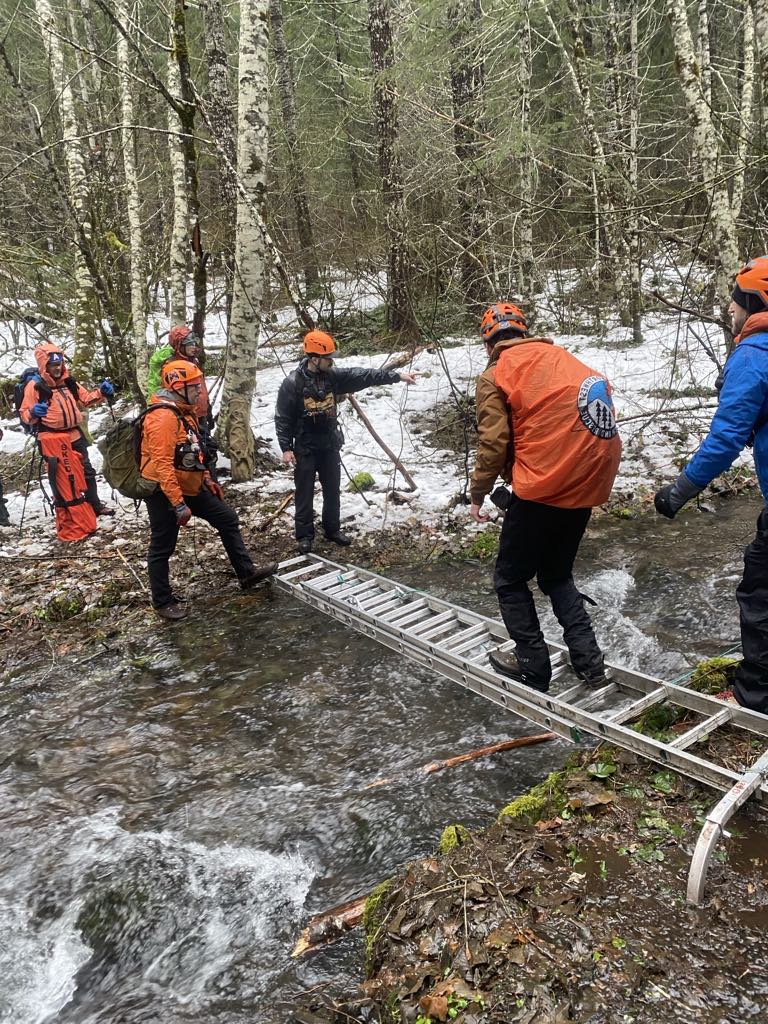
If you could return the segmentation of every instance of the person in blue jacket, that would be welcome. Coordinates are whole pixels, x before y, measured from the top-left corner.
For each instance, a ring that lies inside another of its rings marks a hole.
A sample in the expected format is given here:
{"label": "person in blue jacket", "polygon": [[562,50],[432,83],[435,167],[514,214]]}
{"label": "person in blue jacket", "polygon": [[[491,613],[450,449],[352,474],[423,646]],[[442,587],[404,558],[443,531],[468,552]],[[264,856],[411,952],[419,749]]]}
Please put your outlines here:
{"label": "person in blue jacket", "polygon": [[[738,274],[729,309],[736,346],[724,365],[719,404],[707,436],[691,461],[674,482],[661,488],[655,495],[656,511],[670,519],[690,500],[697,495],[716,477],[729,468],[745,446],[752,444],[757,476],[764,500],[768,506],[768,255],[750,260]],[[768,510],[766,506],[758,517],[756,538],[745,548],[743,577],[735,592],[739,606],[743,659],[736,672],[734,695],[740,706],[768,715]]]}

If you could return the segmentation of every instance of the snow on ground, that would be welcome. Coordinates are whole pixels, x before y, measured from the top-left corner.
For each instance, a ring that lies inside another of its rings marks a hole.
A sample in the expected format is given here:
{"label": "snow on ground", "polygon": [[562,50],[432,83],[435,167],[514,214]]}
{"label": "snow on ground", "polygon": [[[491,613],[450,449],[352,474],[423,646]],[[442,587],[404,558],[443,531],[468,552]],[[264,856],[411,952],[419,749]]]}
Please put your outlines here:
{"label": "snow on ground", "polygon": [[[418,484],[413,494],[347,402],[342,405],[340,422],[347,441],[342,454],[344,467],[351,477],[364,470],[374,476],[375,488],[364,495],[343,493],[342,517],[353,531],[365,532],[407,522],[439,524],[453,517],[469,530],[481,529],[469,519],[467,507],[453,503],[466,484],[455,453],[432,448],[416,429],[420,415],[438,410],[449,413],[454,391],[471,391],[486,362],[483,346],[474,338],[444,338],[440,347],[421,352],[407,368],[420,375],[415,386],[401,384],[369,389],[356,396],[378,433],[403,462]],[[643,346],[626,347],[627,329],[615,328],[598,337],[560,334],[555,340],[612,381],[625,454],[616,485],[620,491],[648,490],[676,475],[678,462],[689,457],[705,434],[714,408],[714,398],[669,397],[670,392],[712,388],[718,371],[699,339],[718,349],[722,344],[715,327],[680,325],[676,315],[656,314],[645,318]],[[292,308],[280,309],[266,326],[262,360],[271,365],[259,370],[251,420],[255,434],[269,442],[276,460],[281,459],[274,432],[274,408],[278,387],[299,359],[298,329]],[[0,375],[11,378],[33,362],[32,349],[38,336],[25,324],[0,322]],[[371,308],[381,302],[382,276],[365,281],[341,280],[334,282],[334,304],[337,309]],[[265,479],[238,486],[275,496],[275,505],[293,486],[289,469],[278,469]],[[15,421],[5,421],[0,451],[19,453],[28,442]],[[133,503],[120,498],[117,520],[100,520],[101,531],[120,531],[122,523],[136,525]],[[26,504],[24,525],[32,527],[46,514],[41,493],[33,488]],[[223,317],[215,313],[209,318],[206,340],[211,349],[222,348],[225,336]],[[91,429],[97,437],[108,427],[110,412],[102,405],[91,412]],[[382,366],[383,356],[358,356],[338,359],[338,366]],[[17,492],[7,495],[12,522],[19,523],[25,496]],[[148,337],[162,337],[169,324],[161,314],[154,315]],[[108,485],[101,479],[99,487],[103,500],[116,504]],[[95,467],[100,470],[101,456],[95,445],[90,452]],[[408,499],[402,504],[390,499],[393,489]],[[70,339],[55,337],[68,350]]]}

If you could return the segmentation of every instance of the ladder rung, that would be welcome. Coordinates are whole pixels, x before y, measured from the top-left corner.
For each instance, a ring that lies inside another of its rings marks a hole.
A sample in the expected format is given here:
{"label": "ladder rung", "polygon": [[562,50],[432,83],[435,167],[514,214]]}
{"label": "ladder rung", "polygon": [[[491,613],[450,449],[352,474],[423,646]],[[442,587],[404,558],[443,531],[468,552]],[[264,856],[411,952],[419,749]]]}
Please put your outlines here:
{"label": "ladder rung", "polygon": [[[486,630],[482,630],[484,631],[476,637],[467,639],[464,643],[450,647],[450,653],[455,656],[459,656],[474,649],[482,644],[492,642],[492,638]],[[484,656],[491,652],[487,650],[481,653]]]}
{"label": "ladder rung", "polygon": [[379,591],[379,593],[374,595],[366,595],[364,599],[359,602],[358,606],[362,611],[369,612],[375,609],[378,605],[391,602],[392,597],[391,592],[387,591]]}
{"label": "ladder rung", "polygon": [[432,610],[425,602],[413,602],[410,607],[408,614],[387,620],[387,624],[393,626],[398,630],[407,631],[408,626],[421,622],[432,615]]}
{"label": "ladder rung", "polygon": [[438,632],[455,618],[453,611],[447,611],[436,615],[426,622],[411,630],[412,635],[417,636],[421,639],[425,639],[436,630],[436,626]]}
{"label": "ladder rung", "polygon": [[480,623],[474,623],[440,645],[442,649],[454,654],[455,646],[461,644],[466,639],[481,635],[486,632],[486,628],[484,624]]}
{"label": "ladder rung", "polygon": [[359,578],[354,572],[346,575],[343,579],[323,592],[330,596],[337,598],[346,593],[359,584]]}
{"label": "ladder rung", "polygon": [[610,721],[615,724],[621,724],[632,719],[645,711],[652,706],[664,700],[667,696],[667,687],[660,687],[646,694],[641,698],[633,702],[625,708],[620,708],[614,712],[605,716]]}
{"label": "ladder rung", "polygon": [[599,703],[603,698],[616,689],[616,684],[612,682],[596,690],[588,690],[587,695],[582,699],[573,702],[573,705],[582,709],[586,709]]}
{"label": "ladder rung", "polygon": [[731,711],[728,707],[724,707],[722,711],[704,720],[680,735],[668,745],[679,749],[686,749],[707,736],[726,723],[733,717]]}
{"label": "ladder rung", "polygon": [[323,592],[335,584],[343,582],[343,571],[337,568],[332,571],[324,574],[312,580],[305,582],[304,585],[318,591]]}
{"label": "ladder rung", "polygon": [[348,588],[336,592],[333,596],[338,599],[345,601],[377,586],[375,581],[359,582]]}
{"label": "ladder rung", "polygon": [[278,578],[284,581],[288,581],[296,579],[301,576],[322,568],[321,564],[316,562],[310,562],[297,569],[294,569],[289,572],[284,574],[280,573]]}
{"label": "ladder rung", "polygon": [[417,608],[425,607],[426,603],[425,599],[416,599],[418,600],[408,602],[401,604],[397,614],[393,615],[389,615],[383,619],[388,625],[394,625],[398,620],[402,616],[408,615],[412,611]]}
{"label": "ladder rung", "polygon": [[401,606],[401,600],[398,596],[397,598],[391,598],[389,602],[383,605],[378,606],[375,610],[375,616],[380,619],[384,615]]}

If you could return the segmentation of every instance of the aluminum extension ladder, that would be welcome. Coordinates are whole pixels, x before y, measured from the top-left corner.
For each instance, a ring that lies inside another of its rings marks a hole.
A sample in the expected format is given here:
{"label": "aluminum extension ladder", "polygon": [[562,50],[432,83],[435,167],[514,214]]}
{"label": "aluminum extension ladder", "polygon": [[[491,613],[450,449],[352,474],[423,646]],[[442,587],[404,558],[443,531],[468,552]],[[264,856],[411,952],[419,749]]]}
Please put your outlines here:
{"label": "aluminum extension ladder", "polygon": [[[515,647],[500,620],[480,615],[368,571],[312,555],[294,557],[281,563],[273,580],[283,590],[410,659],[437,672],[498,705],[577,743],[584,733],[608,741],[726,793],[708,815],[694,851],[688,881],[688,901],[700,903],[711,857],[729,819],[749,797],[768,798],[768,717],[629,669],[607,664],[611,683],[597,690],[587,689],[572,672],[565,646],[547,640],[553,670],[549,693],[542,694],[495,671],[488,661],[489,651]],[[767,750],[741,774],[697,756],[690,749],[726,724],[763,738]],[[667,744],[630,729],[627,724],[651,707],[664,702],[697,714],[701,720]]]}

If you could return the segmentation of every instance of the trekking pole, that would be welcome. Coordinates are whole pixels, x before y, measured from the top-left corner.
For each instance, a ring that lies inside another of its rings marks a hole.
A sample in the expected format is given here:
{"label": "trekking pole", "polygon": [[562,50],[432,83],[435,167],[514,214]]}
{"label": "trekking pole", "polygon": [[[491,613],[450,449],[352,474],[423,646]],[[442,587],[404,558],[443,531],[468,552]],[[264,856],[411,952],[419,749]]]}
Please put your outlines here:
{"label": "trekking pole", "polygon": [[37,455],[37,449],[35,446],[30,461],[30,465],[26,487],[22,511],[18,530],[19,536],[21,536],[25,514],[26,506],[31,485],[31,480],[34,466]]}

